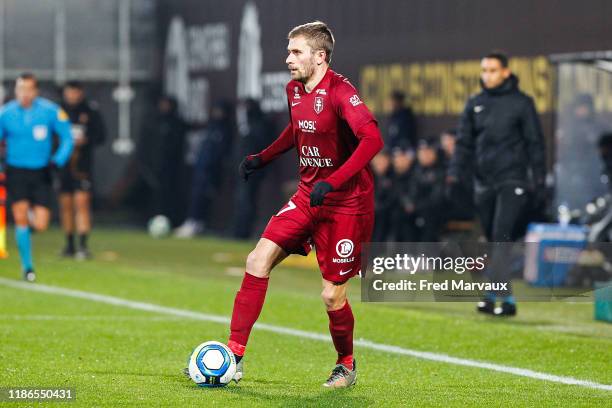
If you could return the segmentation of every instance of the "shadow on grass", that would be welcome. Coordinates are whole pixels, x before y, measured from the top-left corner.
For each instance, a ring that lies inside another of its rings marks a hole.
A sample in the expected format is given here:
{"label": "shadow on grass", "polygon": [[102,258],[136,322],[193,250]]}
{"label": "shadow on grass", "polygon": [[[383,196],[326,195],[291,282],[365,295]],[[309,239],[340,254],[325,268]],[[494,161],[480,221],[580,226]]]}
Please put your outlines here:
{"label": "shadow on grass", "polygon": [[226,387],[214,388],[199,388],[189,380],[181,381],[177,377],[174,383],[188,392],[202,392],[221,393],[230,398],[243,400],[247,403],[271,406],[294,407],[314,406],[337,407],[357,406],[361,407],[374,406],[376,402],[362,395],[356,395],[354,387],[346,389],[325,389],[321,386],[321,390],[312,390],[307,384],[288,381],[254,378],[250,379],[248,384],[231,384]]}
{"label": "shadow on grass", "polygon": [[[299,388],[287,387],[287,384],[280,384],[286,387],[258,387],[257,389],[243,388],[239,386],[226,388],[225,391],[230,394],[251,400],[255,400],[266,404],[277,404],[286,407],[297,407],[312,406],[337,407],[356,406],[362,407],[369,406],[374,406],[374,401],[362,395],[355,395],[354,388],[342,389],[321,389],[321,391],[314,393]],[[257,380],[255,383],[262,384],[261,380]]]}

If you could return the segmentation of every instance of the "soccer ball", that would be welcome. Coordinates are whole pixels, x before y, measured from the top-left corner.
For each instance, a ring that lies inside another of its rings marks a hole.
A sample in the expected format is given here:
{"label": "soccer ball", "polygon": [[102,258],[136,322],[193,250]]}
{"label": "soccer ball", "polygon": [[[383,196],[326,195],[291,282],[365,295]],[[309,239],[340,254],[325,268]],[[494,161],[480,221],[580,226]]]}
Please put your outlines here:
{"label": "soccer ball", "polygon": [[216,341],[209,341],[201,344],[195,348],[190,357],[188,366],[190,378],[200,387],[221,387],[227,385],[232,379],[236,372],[236,363],[235,356],[226,345]]}
{"label": "soccer ball", "polygon": [[150,235],[154,238],[161,238],[166,236],[170,233],[171,227],[170,221],[166,216],[162,215],[157,215],[149,220],[148,225],[148,231]]}

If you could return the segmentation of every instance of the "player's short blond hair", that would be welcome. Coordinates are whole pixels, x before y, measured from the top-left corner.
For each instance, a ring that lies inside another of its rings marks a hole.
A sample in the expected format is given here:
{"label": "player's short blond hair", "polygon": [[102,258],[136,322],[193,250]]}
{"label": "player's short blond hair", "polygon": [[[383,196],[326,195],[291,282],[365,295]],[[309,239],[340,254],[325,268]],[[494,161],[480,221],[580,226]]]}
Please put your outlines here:
{"label": "player's short blond hair", "polygon": [[309,46],[315,51],[323,50],[326,54],[325,61],[330,64],[335,41],[332,33],[328,26],[323,22],[319,21],[315,21],[294,27],[288,34],[288,40],[300,36],[304,36]]}

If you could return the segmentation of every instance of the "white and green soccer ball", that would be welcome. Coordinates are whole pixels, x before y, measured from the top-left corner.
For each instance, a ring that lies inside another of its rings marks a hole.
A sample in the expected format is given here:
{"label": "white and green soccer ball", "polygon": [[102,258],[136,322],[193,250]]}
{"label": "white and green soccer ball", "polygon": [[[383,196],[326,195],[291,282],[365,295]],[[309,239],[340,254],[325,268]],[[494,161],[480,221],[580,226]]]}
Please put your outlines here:
{"label": "white and green soccer ball", "polygon": [[170,221],[167,216],[161,215],[157,215],[149,220],[148,225],[148,229],[149,235],[155,238],[162,238],[168,236],[171,230],[171,225]]}
{"label": "white and green soccer ball", "polygon": [[226,345],[216,341],[208,341],[197,346],[191,354],[188,367],[190,377],[199,387],[221,387],[227,385],[233,378],[236,372],[237,365],[234,355]]}

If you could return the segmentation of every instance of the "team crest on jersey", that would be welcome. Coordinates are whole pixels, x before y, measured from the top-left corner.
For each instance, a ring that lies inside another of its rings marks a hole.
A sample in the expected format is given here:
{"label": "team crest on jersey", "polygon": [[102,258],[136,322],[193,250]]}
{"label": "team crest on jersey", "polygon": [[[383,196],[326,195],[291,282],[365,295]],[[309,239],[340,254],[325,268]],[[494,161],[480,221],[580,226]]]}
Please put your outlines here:
{"label": "team crest on jersey", "polygon": [[318,114],[320,114],[322,112],[324,105],[323,98],[318,96],[314,98],[314,111]]}
{"label": "team crest on jersey", "polygon": [[67,121],[69,118],[67,114],[63,109],[59,109],[57,112],[57,119],[60,121]]}
{"label": "team crest on jersey", "polygon": [[43,125],[37,125],[33,127],[33,138],[37,141],[42,141],[46,139],[48,135],[48,131],[47,126]]}

